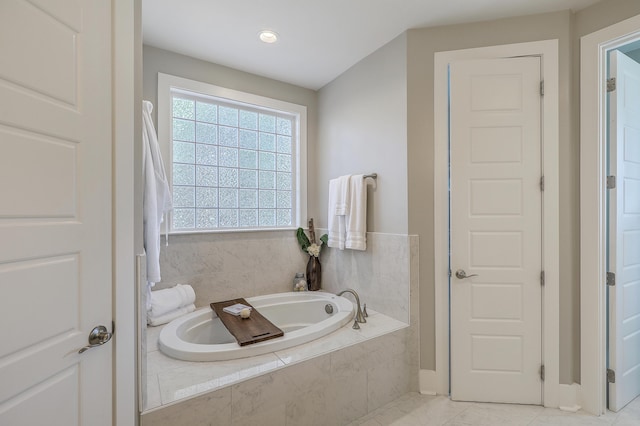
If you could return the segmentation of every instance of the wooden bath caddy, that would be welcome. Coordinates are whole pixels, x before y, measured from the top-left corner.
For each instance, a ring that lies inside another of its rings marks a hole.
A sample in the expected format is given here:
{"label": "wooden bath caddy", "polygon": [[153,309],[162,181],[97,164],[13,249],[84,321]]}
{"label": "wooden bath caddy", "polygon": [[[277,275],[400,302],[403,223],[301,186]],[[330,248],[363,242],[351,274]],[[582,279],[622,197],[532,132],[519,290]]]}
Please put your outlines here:
{"label": "wooden bath caddy", "polygon": [[252,306],[243,298],[237,299],[212,303],[210,305],[227,329],[236,339],[239,345],[243,346],[283,336],[284,332],[259,313],[256,309],[252,307],[250,317],[243,320],[240,316],[236,316],[223,311],[225,307],[240,303],[248,306]]}

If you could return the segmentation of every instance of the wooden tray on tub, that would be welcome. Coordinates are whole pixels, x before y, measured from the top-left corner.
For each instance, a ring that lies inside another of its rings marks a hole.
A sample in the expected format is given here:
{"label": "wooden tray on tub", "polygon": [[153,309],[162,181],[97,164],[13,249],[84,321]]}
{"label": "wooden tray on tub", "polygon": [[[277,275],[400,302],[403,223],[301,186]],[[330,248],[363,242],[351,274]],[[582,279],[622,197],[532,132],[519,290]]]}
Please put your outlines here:
{"label": "wooden tray on tub", "polygon": [[[240,347],[283,336],[284,332],[263,316],[243,298],[239,298],[226,301],[211,303],[210,305],[225,326],[236,339]],[[250,317],[245,319],[223,311],[224,308],[233,305],[239,303],[252,307]]]}

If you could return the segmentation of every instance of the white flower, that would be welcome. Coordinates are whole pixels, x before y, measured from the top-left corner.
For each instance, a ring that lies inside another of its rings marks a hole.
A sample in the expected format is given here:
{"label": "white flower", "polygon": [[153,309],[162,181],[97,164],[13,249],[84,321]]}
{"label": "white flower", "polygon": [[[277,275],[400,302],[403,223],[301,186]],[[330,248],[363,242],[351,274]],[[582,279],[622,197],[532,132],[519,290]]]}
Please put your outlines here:
{"label": "white flower", "polygon": [[307,252],[311,255],[315,257],[318,257],[320,253],[320,245],[314,243],[307,247]]}

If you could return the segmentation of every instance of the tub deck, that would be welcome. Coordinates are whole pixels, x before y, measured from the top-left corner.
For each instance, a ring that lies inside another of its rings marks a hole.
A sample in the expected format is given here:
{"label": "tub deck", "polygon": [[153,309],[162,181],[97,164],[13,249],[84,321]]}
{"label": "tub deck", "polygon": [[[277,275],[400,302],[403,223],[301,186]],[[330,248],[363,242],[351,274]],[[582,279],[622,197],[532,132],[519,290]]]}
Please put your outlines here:
{"label": "tub deck", "polygon": [[226,361],[194,362],[176,360],[161,353],[158,349],[157,341],[162,327],[148,327],[146,343],[147,368],[146,375],[146,392],[143,392],[143,412],[151,410],[180,400],[228,386],[255,377],[331,352],[357,344],[408,327],[406,323],[399,321],[370,309],[366,324],[361,324],[361,330],[352,330],[352,321],[328,335],[306,343],[286,349],[252,357]]}

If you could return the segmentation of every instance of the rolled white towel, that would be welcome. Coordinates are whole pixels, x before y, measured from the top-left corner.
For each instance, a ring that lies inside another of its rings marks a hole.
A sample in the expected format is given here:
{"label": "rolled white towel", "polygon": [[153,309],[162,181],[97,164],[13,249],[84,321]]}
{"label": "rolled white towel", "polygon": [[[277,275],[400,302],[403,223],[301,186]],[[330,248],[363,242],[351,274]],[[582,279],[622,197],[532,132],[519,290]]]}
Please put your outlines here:
{"label": "rolled white towel", "polygon": [[195,303],[195,293],[192,287],[189,285],[178,284],[174,287],[160,290],[152,291],[150,296],[151,302],[148,312],[152,317],[158,317],[182,307]]}
{"label": "rolled white towel", "polygon": [[156,326],[160,325],[165,324],[181,316],[191,312],[195,311],[196,308],[194,304],[191,304],[186,306],[178,308],[174,310],[159,316],[154,316],[149,313],[147,315],[147,324],[152,326]]}

